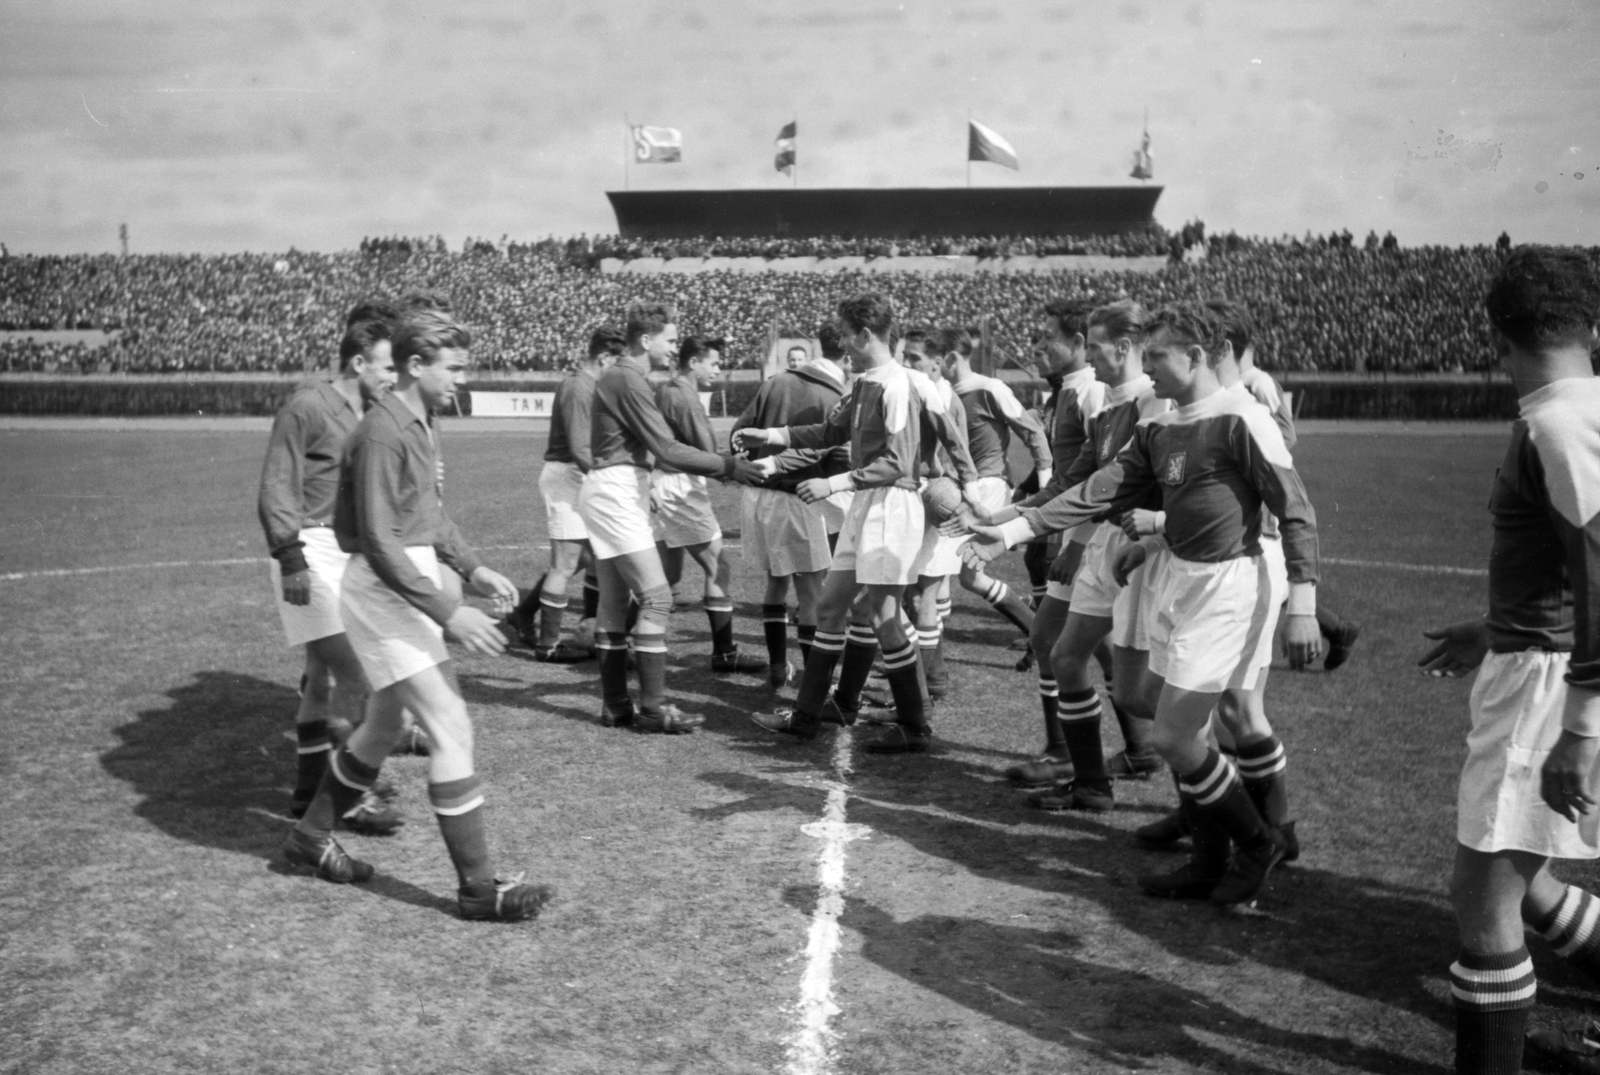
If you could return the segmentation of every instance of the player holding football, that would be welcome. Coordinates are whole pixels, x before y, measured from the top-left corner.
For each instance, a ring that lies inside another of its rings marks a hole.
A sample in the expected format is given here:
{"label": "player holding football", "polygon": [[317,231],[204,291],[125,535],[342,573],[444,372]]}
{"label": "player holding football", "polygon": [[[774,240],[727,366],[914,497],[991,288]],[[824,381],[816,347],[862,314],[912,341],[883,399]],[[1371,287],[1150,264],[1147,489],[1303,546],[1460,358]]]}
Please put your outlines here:
{"label": "player holding football", "polygon": [[441,562],[453,569],[479,594],[493,598],[499,611],[509,611],[517,593],[510,582],[480,562],[444,510],[433,414],[450,403],[467,375],[470,334],[450,317],[434,310],[409,313],[396,329],[393,346],[397,378],[393,391],[373,406],[344,445],[333,523],[340,548],[351,555],[340,598],[349,641],[375,693],[368,717],[332,759],[313,800],[283,848],[288,861],[334,883],[364,882],[374,875],[371,865],[351,859],[332,836],[333,821],[373,784],[384,759],[403,732],[403,709],[412,711],[431,738],[428,795],[459,879],[458,905],[463,918],[510,921],[534,917],[551,896],[549,888],[498,878],[488,851],[481,782],[475,772],[473,728],[444,640],[446,635],[483,654],[503,653],[506,643],[492,619],[442,586]]}
{"label": "player holding football", "polygon": [[[757,446],[748,453],[753,460],[774,459],[775,474],[761,484],[745,489],[742,507],[742,557],[768,578],[763,600],[763,627],[768,652],[770,684],[776,689],[789,685],[796,672],[787,657],[787,596],[792,581],[797,600],[797,634],[803,667],[816,631],[818,598],[832,555],[829,520],[832,499],[806,504],[796,493],[801,484],[814,478],[827,479],[849,470],[848,448],[841,447],[820,451]],[[820,424],[842,400],[846,377],[839,361],[841,347],[838,327],[829,321],[820,327],[821,357],[767,379],[732,427],[735,434],[743,428],[771,428]]]}
{"label": "player holding football", "polygon": [[[658,552],[669,586],[675,586],[681,577],[685,552],[700,566],[704,576],[703,602],[710,624],[713,647],[710,667],[715,674],[766,672],[767,664],[740,652],[733,636],[733,604],[730,592],[733,561],[724,551],[721,528],[711,503],[707,481],[704,475],[686,473],[660,458],[651,477],[652,524]],[[712,454],[717,446],[699,392],[710,389],[721,375],[723,341],[692,334],[681,341],[673,378],[656,386],[656,404],[678,442]]]}
{"label": "player holding football", "polygon": [[[676,360],[678,336],[675,313],[666,305],[645,303],[629,307],[626,324],[627,354],[602,373],[596,388],[592,419],[593,467],[585,478],[578,503],[598,565],[600,596],[598,644],[603,695],[601,722],[608,726],[631,726],[642,732],[677,734],[692,732],[705,719],[665,703],[666,632],[672,609],[672,592],[658,552],[650,518],[650,473],[652,461],[661,461],[685,473],[758,482],[764,474],[748,460],[718,454],[680,443],[658,407],[647,373],[671,368]],[[637,709],[628,692],[629,596],[639,603],[631,637],[641,685]]]}
{"label": "player holding football", "polygon": [[1217,323],[1202,305],[1184,303],[1160,309],[1148,321],[1144,364],[1158,394],[1177,408],[1139,423],[1127,448],[1083,484],[997,528],[980,527],[966,554],[981,562],[1032,536],[1132,509],[1158,487],[1163,496],[1169,552],[1148,584],[1156,613],[1149,622],[1150,672],[1160,683],[1152,741],[1178,777],[1197,853],[1174,873],[1139,878],[1141,886],[1158,895],[1208,897],[1218,905],[1238,904],[1252,900],[1286,850],[1283,838],[1261,816],[1232,766],[1206,740],[1211,715],[1224,689],[1250,688],[1271,656],[1270,639],[1278,614],[1258,545],[1262,504],[1280,519],[1290,581],[1286,647],[1292,664],[1299,666],[1316,656],[1320,642],[1314,614],[1317,549],[1314,513],[1279,432],[1264,408],[1219,384],[1211,357],[1221,346]]}
{"label": "player holding football", "polygon": [[[1493,525],[1487,615],[1426,632],[1437,644],[1418,661],[1428,674],[1454,676],[1478,669],[1470,700],[1471,731],[1458,794],[1457,847],[1452,892],[1462,948],[1450,970],[1456,1013],[1456,1072],[1467,1075],[1520,1072],[1525,1028],[1537,986],[1524,935],[1530,929],[1591,977],[1600,976],[1600,906],[1594,894],[1554,878],[1549,860],[1600,858],[1597,758],[1600,754],[1600,380],[1593,375],[1590,356],[1599,341],[1600,285],[1584,251],[1521,246],[1505,257],[1485,296],[1493,346],[1519,394],[1519,412],[1488,503]],[[1600,1036],[1592,1024],[1574,1033],[1533,1032],[1527,1042],[1578,1070],[1591,1070],[1600,1054]]]}
{"label": "player holding football", "polygon": [[[592,333],[586,354],[559,385],[552,402],[549,440],[538,482],[546,508],[550,548],[550,567],[506,620],[541,661],[570,664],[593,656],[588,644],[574,646],[562,639],[562,621],[568,606],[568,589],[571,578],[581,568],[585,568],[583,622],[592,622],[598,610],[598,581],[593,572],[594,560],[577,502],[584,475],[592,468],[591,419],[594,393],[600,374],[625,351],[625,338],[620,330],[603,326]],[[532,631],[535,614],[539,617],[537,634]]]}
{"label": "player holding football", "polygon": [[816,736],[823,722],[846,724],[847,716],[829,695],[833,672],[845,644],[845,629],[860,587],[882,651],[899,722],[864,748],[871,753],[926,752],[930,741],[917,648],[907,637],[902,620],[901,595],[918,574],[917,556],[924,533],[924,510],[918,491],[924,414],[949,451],[960,479],[970,483],[976,473],[939,394],[926,378],[896,361],[889,344],[894,308],[883,294],[868,291],[841,302],[837,311],[843,341],[858,374],[844,403],[817,426],[738,430],[735,445],[745,449],[765,445],[819,449],[850,443],[852,470],[829,478],[814,478],[798,486],[798,495],[809,504],[846,488],[855,492],[819,602],[817,631],[793,709],[755,716],[758,725],[808,741]]}
{"label": "player holding football", "polygon": [[[366,303],[353,310],[340,345],[340,370],[332,381],[311,381],[299,388],[276,416],[269,440],[258,494],[258,514],[266,536],[280,617],[289,646],[305,645],[303,684],[296,721],[297,776],[289,813],[295,819],[302,817],[323,777],[332,748],[331,722],[341,726],[344,733],[361,720],[370,689],[344,630],[339,604],[340,588],[349,556],[340,549],[331,528],[341,451],[368,405],[380,399],[395,380],[390,337],[392,308]],[[391,834],[404,822],[398,812],[368,796],[355,803],[342,820],[353,832]]]}

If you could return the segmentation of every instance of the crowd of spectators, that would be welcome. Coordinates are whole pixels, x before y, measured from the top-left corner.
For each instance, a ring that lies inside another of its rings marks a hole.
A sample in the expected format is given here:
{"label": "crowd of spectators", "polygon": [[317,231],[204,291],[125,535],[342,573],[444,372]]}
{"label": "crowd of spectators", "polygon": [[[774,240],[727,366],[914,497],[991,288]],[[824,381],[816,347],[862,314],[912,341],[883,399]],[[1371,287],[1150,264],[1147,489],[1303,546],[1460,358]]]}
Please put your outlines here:
{"label": "crowd of spectators", "polygon": [[[1043,304],[1049,298],[1079,294],[1098,301],[1125,295],[1148,304],[1201,296],[1225,296],[1248,304],[1260,324],[1262,366],[1279,371],[1480,371],[1493,363],[1480,296],[1505,246],[1403,248],[1391,236],[1358,243],[1349,233],[1268,240],[1206,234],[1198,223],[1162,240],[1194,248],[1159,272],[789,273],[601,274],[593,265],[597,256],[644,256],[624,239],[583,237],[525,243],[472,239],[454,253],[437,237],[364,240],[358,252],[208,255],[0,257],[0,329],[116,329],[104,348],[10,340],[0,343],[0,370],[301,371],[324,367],[333,356],[343,313],[356,299],[424,287],[448,292],[475,333],[475,357],[487,370],[532,371],[562,368],[595,324],[616,320],[627,303],[640,298],[675,302],[685,326],[729,339],[729,366],[758,366],[773,326],[812,326],[845,294],[869,286],[888,292],[908,321],[977,324],[986,319],[1001,352],[1025,356]],[[774,239],[707,249],[793,251],[795,241]],[[1015,240],[1009,249],[1046,253],[1064,240]],[[814,251],[832,251],[831,240],[808,240]],[[901,255],[921,250],[913,243],[895,245]],[[839,251],[864,246],[840,241]]]}

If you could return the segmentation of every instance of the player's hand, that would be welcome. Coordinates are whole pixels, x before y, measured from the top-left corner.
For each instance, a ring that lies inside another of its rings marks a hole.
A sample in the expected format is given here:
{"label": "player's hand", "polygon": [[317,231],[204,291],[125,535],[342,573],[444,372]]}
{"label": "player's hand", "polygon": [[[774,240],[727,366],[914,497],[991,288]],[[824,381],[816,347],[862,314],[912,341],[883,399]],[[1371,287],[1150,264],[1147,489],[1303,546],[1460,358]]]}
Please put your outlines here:
{"label": "player's hand", "polygon": [[746,485],[758,485],[763,483],[767,475],[767,471],[755,462],[741,456],[733,456],[733,472],[731,476],[734,481]]}
{"label": "player's hand", "polygon": [[519,595],[515,586],[504,576],[484,566],[479,566],[474,571],[469,581],[475,593],[491,599],[491,607],[496,615],[504,616],[514,610],[519,600]]}
{"label": "player's hand", "polygon": [[964,537],[972,533],[975,526],[981,525],[970,505],[964,504],[953,515],[937,526],[941,535],[950,538]]}
{"label": "player's hand", "polygon": [[1424,637],[1439,643],[1424,654],[1417,662],[1423,673],[1435,677],[1457,677],[1478,667],[1488,652],[1489,642],[1487,625],[1480,619],[1472,619],[1424,632]]}
{"label": "player's hand", "polygon": [[970,568],[981,571],[985,566],[1007,550],[1006,542],[997,528],[980,525],[972,528],[973,538],[959,549],[963,562]]}
{"label": "player's hand", "polygon": [[759,459],[751,460],[752,465],[756,467],[760,472],[763,479],[769,478],[773,476],[777,473],[778,465],[776,457],[769,456]]}
{"label": "player's hand", "polygon": [[447,636],[474,652],[490,656],[503,654],[506,649],[506,640],[493,619],[477,608],[463,604],[451,615],[444,628]]}
{"label": "player's hand", "polygon": [[311,573],[309,569],[304,569],[285,576],[281,579],[283,600],[290,605],[301,606],[308,606],[311,600],[312,586]]}
{"label": "player's hand", "polygon": [[747,427],[736,431],[732,435],[732,444],[735,450],[748,450],[752,448],[765,446],[773,442],[770,436],[772,431]]}
{"label": "player's hand", "polygon": [[1118,555],[1113,566],[1113,578],[1119,586],[1126,586],[1130,575],[1147,561],[1147,551],[1141,544],[1133,544],[1122,550]]}
{"label": "player's hand", "polygon": [[1124,513],[1121,524],[1123,531],[1130,539],[1137,541],[1142,537],[1158,533],[1159,512],[1143,509],[1133,509]]}
{"label": "player's hand", "polygon": [[1301,669],[1313,662],[1321,652],[1322,636],[1314,614],[1295,614],[1287,616],[1284,634],[1284,646],[1289,665],[1293,669]]}
{"label": "player's hand", "polygon": [[1596,802],[1588,787],[1597,755],[1600,751],[1600,739],[1579,736],[1570,731],[1563,730],[1541,769],[1541,796],[1548,806],[1571,822],[1576,822],[1579,815],[1586,815],[1594,809]]}
{"label": "player's hand", "polygon": [[826,499],[831,493],[831,488],[827,479],[815,478],[800,483],[795,492],[804,504],[814,504]]}

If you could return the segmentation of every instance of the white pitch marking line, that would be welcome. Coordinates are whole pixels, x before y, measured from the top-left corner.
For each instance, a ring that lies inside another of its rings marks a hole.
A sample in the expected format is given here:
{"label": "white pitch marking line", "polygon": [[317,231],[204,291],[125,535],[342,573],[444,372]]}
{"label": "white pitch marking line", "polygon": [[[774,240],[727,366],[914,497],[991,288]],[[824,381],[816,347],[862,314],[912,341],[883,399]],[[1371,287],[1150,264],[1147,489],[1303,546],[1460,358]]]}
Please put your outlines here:
{"label": "white pitch marking line", "polygon": [[1488,576],[1488,570],[1479,568],[1469,568],[1441,565],[1410,564],[1412,563],[1322,557],[1321,562],[1337,565],[1433,574],[1440,574],[1479,578]]}
{"label": "white pitch marking line", "polygon": [[825,1075],[832,1071],[833,1045],[837,1036],[828,1023],[839,1011],[832,994],[833,962],[840,943],[839,917],[843,909],[846,845],[850,840],[866,838],[870,830],[866,826],[846,824],[847,778],[851,770],[852,735],[845,731],[835,733],[833,759],[834,778],[827,782],[828,791],[822,819],[802,827],[802,832],[823,841],[818,857],[818,899],[809,931],[799,1007],[800,1027],[789,1041],[789,1075]]}
{"label": "white pitch marking line", "polygon": [[[0,574],[0,581],[16,581],[38,578],[82,576],[140,570],[267,564],[270,558],[264,557],[227,559],[151,562],[68,569],[50,569]],[[503,551],[524,547],[519,545],[493,545],[479,547],[479,551]]]}

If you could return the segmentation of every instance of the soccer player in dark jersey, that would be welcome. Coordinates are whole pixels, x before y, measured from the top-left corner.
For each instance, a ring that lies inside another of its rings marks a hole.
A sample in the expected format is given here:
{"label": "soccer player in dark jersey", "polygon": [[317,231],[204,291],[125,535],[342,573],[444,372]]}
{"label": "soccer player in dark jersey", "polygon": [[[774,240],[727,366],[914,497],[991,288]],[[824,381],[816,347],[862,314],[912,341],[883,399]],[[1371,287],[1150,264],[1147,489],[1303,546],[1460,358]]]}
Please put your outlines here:
{"label": "soccer player in dark jersey", "polygon": [[[391,351],[393,309],[367,304],[356,308],[341,340],[339,375],[331,381],[309,381],[298,389],[277,415],[268,444],[258,495],[258,514],[267,538],[280,616],[288,644],[306,647],[299,709],[296,717],[297,777],[289,815],[302,817],[325,773],[336,731],[341,738],[362,720],[369,693],[368,683],[344,630],[339,600],[348,555],[339,548],[331,526],[343,445],[369,405],[384,395],[396,380]],[[403,821],[397,811],[366,795],[340,820],[353,831],[383,835],[396,831]]]}
{"label": "soccer player in dark jersey", "polygon": [[[703,604],[709,620],[713,646],[711,668],[714,673],[757,673],[767,671],[767,663],[740,652],[734,640],[732,586],[733,558],[726,553],[705,475],[681,472],[668,460],[660,459],[651,477],[652,523],[662,564],[669,585],[675,586],[681,577],[685,554],[699,565],[704,575]],[[710,389],[720,377],[723,340],[690,334],[681,341],[672,378],[656,386],[656,404],[678,441],[707,453],[716,452],[716,441],[699,393]]]}
{"label": "soccer player in dark jersey", "polygon": [[1149,623],[1150,671],[1160,682],[1152,742],[1179,777],[1183,805],[1189,814],[1196,852],[1179,871],[1139,878],[1142,888],[1159,895],[1209,898],[1222,906],[1250,901],[1287,850],[1283,837],[1264,820],[1233,768],[1207,740],[1212,713],[1225,689],[1252,688],[1263,664],[1262,635],[1270,636],[1280,611],[1270,586],[1264,585],[1259,536],[1263,503],[1280,519],[1289,576],[1288,620],[1284,640],[1291,664],[1299,666],[1316,656],[1321,638],[1314,619],[1317,548],[1314,513],[1277,427],[1265,409],[1243,395],[1222,389],[1211,356],[1221,348],[1220,329],[1208,310],[1197,304],[1177,304],[1157,311],[1146,325],[1145,369],[1160,396],[1172,400],[1177,409],[1140,422],[1128,447],[1081,485],[997,528],[980,527],[966,555],[985,562],[1011,544],[1135,507],[1160,488],[1170,551],[1149,583],[1158,613]]}
{"label": "soccer player in dark jersey", "polygon": [[458,877],[458,906],[463,918],[507,921],[534,917],[551,895],[549,888],[497,877],[488,848],[481,783],[475,772],[472,725],[444,640],[447,635],[481,654],[503,653],[505,641],[490,616],[462,602],[442,585],[441,564],[457,571],[478,594],[491,597],[501,613],[509,610],[517,595],[510,582],[481,563],[444,511],[433,415],[449,403],[466,378],[470,333],[443,313],[422,310],[404,316],[392,344],[398,373],[394,391],[370,409],[344,446],[333,523],[340,547],[351,555],[340,597],[349,640],[375,693],[368,717],[330,761],[315,797],[283,848],[288,861],[334,883],[363,882],[374,876],[371,865],[351,859],[332,837],[333,821],[374,783],[383,760],[404,731],[403,710],[410,710],[430,734],[429,797]]}
{"label": "soccer player in dark jersey", "polygon": [[[1524,934],[1531,930],[1592,978],[1600,976],[1600,898],[1551,875],[1551,859],[1595,860],[1600,852],[1600,587],[1600,381],[1594,375],[1590,357],[1599,342],[1600,283],[1585,251],[1521,246],[1507,256],[1489,285],[1486,304],[1493,346],[1519,393],[1519,409],[1506,454],[1493,480],[1489,509],[1493,525],[1487,614],[1425,633],[1437,643],[1418,662],[1429,675],[1456,676],[1478,669],[1470,703],[1471,730],[1457,797],[1457,848],[1452,890],[1461,948],[1450,970],[1456,1014],[1456,1071],[1462,1075],[1507,1075],[1521,1070],[1524,1032],[1537,985]],[[1576,1071],[1594,1071],[1600,1059],[1600,1028],[1592,1023],[1571,1032],[1534,1031],[1527,1043]]]}
{"label": "soccer player in dark jersey", "polygon": [[[545,504],[550,545],[550,568],[527,593],[507,622],[544,662],[570,663],[592,657],[592,635],[575,646],[562,638],[562,621],[568,607],[569,581],[580,568],[585,568],[583,621],[593,621],[598,608],[598,584],[586,529],[576,506],[584,475],[592,468],[591,419],[594,393],[600,374],[626,351],[624,333],[610,326],[593,331],[585,354],[558,387],[552,402],[549,440],[539,478],[539,489]],[[537,614],[537,634],[532,628]]]}
{"label": "soccer player in dark jersey", "polygon": [[[675,311],[662,304],[636,304],[628,309],[626,327],[627,353],[601,375],[596,388],[592,418],[593,467],[585,477],[578,503],[597,562],[600,583],[599,650],[603,695],[601,722],[608,726],[631,726],[642,732],[677,734],[692,732],[705,718],[665,703],[666,632],[674,602],[650,522],[650,472],[653,461],[663,461],[683,472],[753,482],[765,477],[752,461],[705,451],[679,442],[660,410],[646,374],[671,368],[677,355],[678,333]],[[630,595],[639,605],[631,636],[641,687],[637,708],[628,691],[628,611]]]}

